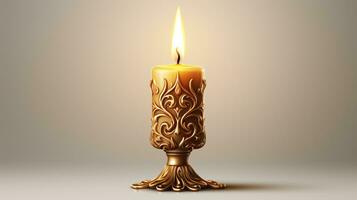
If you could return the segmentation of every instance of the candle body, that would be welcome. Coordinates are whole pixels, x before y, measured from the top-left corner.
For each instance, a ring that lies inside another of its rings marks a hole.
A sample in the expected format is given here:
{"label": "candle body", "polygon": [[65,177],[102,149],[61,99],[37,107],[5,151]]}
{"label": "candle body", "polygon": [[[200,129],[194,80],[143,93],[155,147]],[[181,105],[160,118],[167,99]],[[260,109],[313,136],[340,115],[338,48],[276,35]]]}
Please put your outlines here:
{"label": "candle body", "polygon": [[162,149],[166,151],[190,151],[202,147],[205,143],[204,119],[203,114],[203,93],[205,88],[204,71],[202,68],[194,66],[182,65],[161,65],[152,68],[152,78],[151,82],[152,98],[152,119],[151,144],[156,148]]}

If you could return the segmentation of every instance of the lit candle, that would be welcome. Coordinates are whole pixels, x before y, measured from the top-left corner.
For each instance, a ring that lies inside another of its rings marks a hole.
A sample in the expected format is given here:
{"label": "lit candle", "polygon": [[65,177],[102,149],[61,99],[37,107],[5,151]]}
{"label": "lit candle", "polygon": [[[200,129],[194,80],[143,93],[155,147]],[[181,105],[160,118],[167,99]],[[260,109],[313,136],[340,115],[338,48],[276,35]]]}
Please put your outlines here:
{"label": "lit candle", "polygon": [[153,103],[152,134],[152,143],[154,147],[166,150],[182,150],[189,151],[203,146],[205,142],[205,138],[203,122],[203,91],[205,86],[205,82],[203,78],[204,71],[201,67],[181,64],[180,63],[184,55],[185,47],[185,34],[180,9],[178,8],[176,14],[174,30],[173,35],[171,52],[176,64],[155,66],[152,70],[152,81],[151,85],[153,94],[152,99]]}
{"label": "lit candle", "polygon": [[166,165],[162,171],[155,179],[143,181],[130,186],[135,189],[152,188],[160,191],[167,190],[181,191],[186,189],[193,191],[197,191],[203,188],[213,188],[217,189],[224,188],[226,185],[209,180],[202,179],[193,169],[188,163],[188,158],[191,150],[200,148],[205,144],[206,138],[204,128],[203,105],[203,94],[205,86],[205,81],[203,77],[203,69],[199,67],[180,64],[182,58],[184,54],[184,32],[180,10],[178,7],[176,15],[175,25],[172,43],[172,53],[176,63],[177,64],[157,66],[153,67],[152,72],[151,91],[152,89],[152,117],[151,144],[156,148],[164,150],[168,157]]}

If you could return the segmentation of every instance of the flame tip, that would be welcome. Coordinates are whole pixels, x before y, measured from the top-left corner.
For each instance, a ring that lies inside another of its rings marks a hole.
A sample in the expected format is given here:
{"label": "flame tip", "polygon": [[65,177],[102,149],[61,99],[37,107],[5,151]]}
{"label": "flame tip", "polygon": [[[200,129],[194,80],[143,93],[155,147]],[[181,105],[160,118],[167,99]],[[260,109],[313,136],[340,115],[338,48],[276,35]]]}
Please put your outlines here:
{"label": "flame tip", "polygon": [[181,57],[184,55],[184,39],[185,35],[183,25],[181,13],[180,6],[177,6],[176,16],[175,19],[175,23],[172,41],[172,49],[171,51],[173,56],[176,61],[177,64],[181,63],[180,62]]}

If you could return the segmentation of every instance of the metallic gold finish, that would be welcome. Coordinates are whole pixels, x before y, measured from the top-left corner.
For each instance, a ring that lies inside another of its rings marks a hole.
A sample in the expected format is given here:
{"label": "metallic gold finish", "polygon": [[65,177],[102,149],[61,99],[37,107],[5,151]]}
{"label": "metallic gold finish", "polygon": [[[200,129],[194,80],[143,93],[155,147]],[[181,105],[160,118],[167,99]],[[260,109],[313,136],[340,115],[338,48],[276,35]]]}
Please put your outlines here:
{"label": "metallic gold finish", "polygon": [[167,151],[166,153],[168,158],[167,159],[167,165],[171,166],[186,165],[188,164],[188,157],[190,153],[191,152],[174,151]]}
{"label": "metallic gold finish", "polygon": [[[211,188],[218,189],[226,186],[213,181],[202,179],[193,169],[188,163],[188,156],[193,149],[201,148],[205,144],[206,138],[204,128],[203,105],[203,94],[206,84],[205,80],[202,77],[202,73],[201,69],[194,68],[195,73],[188,73],[180,68],[174,69],[168,67],[168,70],[160,73],[167,73],[166,76],[172,78],[168,80],[166,78],[162,79],[155,77],[153,71],[153,79],[150,84],[152,92],[152,120],[151,143],[153,147],[164,150],[168,157],[166,166],[156,179],[139,182],[130,186],[135,189],[152,188],[161,191],[166,190],[181,191],[186,189],[192,191],[197,191],[203,188]],[[185,73],[185,82],[181,82],[180,72]],[[172,74],[177,73],[173,80]]]}
{"label": "metallic gold finish", "polygon": [[203,112],[203,92],[206,84],[203,79],[199,88],[193,86],[193,79],[189,80],[188,88],[183,87],[179,78],[179,73],[177,73],[176,79],[173,85],[169,89],[168,82],[164,80],[163,88],[160,92],[154,81],[151,82],[151,86],[153,93],[152,116],[152,127],[151,142],[154,147],[165,150],[173,150],[190,151],[193,149],[197,149],[201,147],[205,144],[205,140]]}
{"label": "metallic gold finish", "polygon": [[130,186],[135,189],[151,188],[160,191],[170,190],[177,191],[182,191],[186,189],[192,191],[198,191],[204,188],[209,188],[218,189],[226,187],[224,184],[220,184],[214,181],[202,179],[193,169],[187,162],[188,157],[191,152],[175,152],[173,155],[171,152],[167,152],[168,159],[167,164],[160,174],[155,179],[143,181],[134,185]]}

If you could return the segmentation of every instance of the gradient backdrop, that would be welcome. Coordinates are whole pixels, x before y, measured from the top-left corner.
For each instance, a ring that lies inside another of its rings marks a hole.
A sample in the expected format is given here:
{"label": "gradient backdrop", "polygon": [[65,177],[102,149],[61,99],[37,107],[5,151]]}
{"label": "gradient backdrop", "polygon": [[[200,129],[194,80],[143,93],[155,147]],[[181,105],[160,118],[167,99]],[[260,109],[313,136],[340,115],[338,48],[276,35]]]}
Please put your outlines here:
{"label": "gradient backdrop", "polygon": [[194,151],[192,155],[194,162],[221,163],[307,163],[322,162],[351,164],[356,163],[357,141],[357,32],[356,1],[321,0],[285,1],[231,1],[227,0],[213,1],[197,0],[193,1],[141,0],[122,1],[118,0],[89,1],[85,0],[31,0],[1,0],[0,8],[0,165],[35,164],[33,165],[86,163],[93,164],[112,164],[163,163],[164,153],[150,146],[149,141],[151,121],[151,95],[149,84],[151,66],[173,63],[170,53],[171,37],[176,6],[181,5],[186,31],[186,56],[182,63],[202,65],[205,69],[208,86],[205,94],[207,143],[201,150]]}

